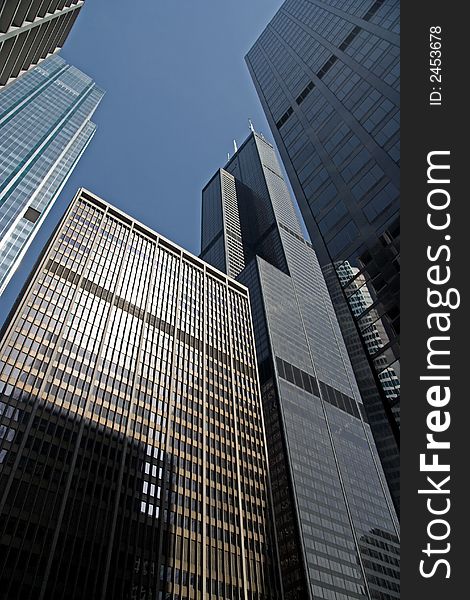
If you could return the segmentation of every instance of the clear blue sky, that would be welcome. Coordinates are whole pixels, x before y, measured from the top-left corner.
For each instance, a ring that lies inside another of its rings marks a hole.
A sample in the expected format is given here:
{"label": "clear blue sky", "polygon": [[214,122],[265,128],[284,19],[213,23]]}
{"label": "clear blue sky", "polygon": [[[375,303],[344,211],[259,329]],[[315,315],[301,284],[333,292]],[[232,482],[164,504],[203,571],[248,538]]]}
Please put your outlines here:
{"label": "clear blue sky", "polygon": [[202,187],[225,161],[235,139],[240,143],[248,134],[248,118],[271,140],[271,135],[244,61],[244,56],[281,4],[282,0],[102,0],[87,0],[61,52],[64,59],[89,74],[106,93],[93,119],[99,128],[0,302],[0,315],[5,316],[35,262],[41,249],[79,187],[87,188],[197,255],[200,245],[200,211]]}

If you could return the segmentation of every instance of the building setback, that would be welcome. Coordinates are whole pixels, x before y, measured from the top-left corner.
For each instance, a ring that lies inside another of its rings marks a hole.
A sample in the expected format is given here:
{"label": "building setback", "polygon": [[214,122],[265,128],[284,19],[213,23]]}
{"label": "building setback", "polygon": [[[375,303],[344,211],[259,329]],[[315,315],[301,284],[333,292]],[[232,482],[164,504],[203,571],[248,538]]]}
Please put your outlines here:
{"label": "building setback", "polygon": [[396,517],[351,366],[323,275],[311,244],[305,240],[273,147],[259,134],[252,132],[228,163],[218,171],[203,190],[202,211],[202,258],[243,282],[250,291],[268,447],[270,474],[284,596],[285,600],[330,599],[373,599],[390,600],[399,598],[399,542]]}
{"label": "building setback", "polygon": [[0,89],[58,50],[62,47],[84,3],[82,0],[0,0]]}
{"label": "building setback", "polygon": [[78,192],[19,299],[0,342],[0,552],[0,598],[70,599],[205,598],[265,599],[278,597],[274,553],[270,533],[266,449],[248,293],[247,289],[82,188]]}
{"label": "building setback", "polygon": [[[399,409],[400,387],[399,343],[400,323],[399,298],[399,186],[399,1],[393,0],[286,0],[246,56],[246,61],[289,178],[330,291],[396,507],[399,508]],[[357,302],[354,293],[361,294],[360,287],[372,302]],[[371,327],[381,332],[375,343],[370,343]],[[351,266],[350,279],[344,276]]]}
{"label": "building setback", "polygon": [[96,127],[90,120],[104,94],[88,76],[74,67],[67,65],[60,56],[52,56],[17,80],[0,93],[0,291],[1,295],[45,218],[94,134]]}

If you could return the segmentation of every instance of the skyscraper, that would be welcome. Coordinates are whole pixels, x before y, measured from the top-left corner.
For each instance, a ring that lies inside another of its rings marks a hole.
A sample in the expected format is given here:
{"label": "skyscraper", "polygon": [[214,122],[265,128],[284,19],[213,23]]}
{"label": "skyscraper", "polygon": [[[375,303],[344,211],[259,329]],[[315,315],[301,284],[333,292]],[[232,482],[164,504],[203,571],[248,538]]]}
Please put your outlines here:
{"label": "skyscraper", "polygon": [[312,246],[305,239],[273,148],[262,136],[252,132],[228,163],[214,175],[203,191],[201,257],[246,284],[250,291],[266,428],[277,542],[279,550],[284,598],[300,600],[322,598],[375,599],[388,600],[399,598],[399,545],[396,517],[370,431],[352,369],[322,272]]}
{"label": "skyscraper", "polygon": [[67,65],[61,57],[55,55],[49,58],[17,80],[0,93],[0,295],[4,290],[43,221],[94,134],[96,127],[90,120],[104,94],[88,76],[72,66]]}
{"label": "skyscraper", "polygon": [[[400,329],[399,288],[399,0],[286,0],[246,56],[246,61],[301,210],[308,231],[326,278],[395,502],[399,507],[399,399],[400,395],[399,338]],[[374,344],[370,343],[371,329],[381,332]],[[355,298],[362,295],[361,288],[371,301],[358,303]]]}
{"label": "skyscraper", "polygon": [[28,598],[54,600],[169,598],[276,598],[275,548],[270,545],[266,446],[247,289],[85,190],[79,190],[25,289],[0,342],[0,551],[0,599]]}
{"label": "skyscraper", "polygon": [[82,0],[0,0],[0,89],[62,47],[84,3]]}

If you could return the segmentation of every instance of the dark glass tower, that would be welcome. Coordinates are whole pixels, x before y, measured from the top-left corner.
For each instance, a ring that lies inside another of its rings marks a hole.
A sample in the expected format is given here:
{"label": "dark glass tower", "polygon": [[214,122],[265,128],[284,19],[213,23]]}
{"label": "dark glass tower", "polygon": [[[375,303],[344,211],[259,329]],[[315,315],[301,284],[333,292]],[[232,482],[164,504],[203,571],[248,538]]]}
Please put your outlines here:
{"label": "dark glass tower", "polygon": [[399,332],[399,184],[399,0],[286,0],[248,53],[246,60],[329,288],[365,405],[395,504],[399,508]]}
{"label": "dark glass tower", "polygon": [[216,173],[203,191],[201,257],[246,284],[250,290],[268,446],[269,462],[284,598],[300,600],[326,598],[389,600],[399,598],[399,545],[396,517],[365,414],[352,369],[322,272],[311,244],[304,240],[296,213],[272,146],[253,131],[230,161]]}
{"label": "dark glass tower", "polygon": [[84,3],[84,0],[0,0],[0,89],[39,63],[50,55],[58,51],[63,45]]}
{"label": "dark glass tower", "polygon": [[0,600],[122,600],[184,598],[259,600],[278,598],[274,547],[271,543],[266,448],[249,301],[247,289],[85,190],[80,190],[36,267],[0,340]]}

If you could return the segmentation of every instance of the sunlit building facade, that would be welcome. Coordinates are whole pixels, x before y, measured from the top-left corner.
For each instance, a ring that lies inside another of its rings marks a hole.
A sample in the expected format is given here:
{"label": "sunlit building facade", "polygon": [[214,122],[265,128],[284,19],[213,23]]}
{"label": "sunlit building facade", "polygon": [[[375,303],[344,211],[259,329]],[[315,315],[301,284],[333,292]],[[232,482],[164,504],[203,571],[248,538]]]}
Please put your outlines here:
{"label": "sunlit building facade", "polygon": [[105,93],[88,76],[55,54],[17,80],[0,93],[0,296],[15,272],[38,230],[95,133],[96,127],[91,118]]}
{"label": "sunlit building facade", "polygon": [[136,599],[266,599],[279,597],[275,547],[271,539],[266,449],[248,293],[247,289],[82,188],[78,192],[21,295],[0,340],[0,598],[45,600]]}
{"label": "sunlit building facade", "polygon": [[[328,285],[384,467],[395,504],[399,508],[399,483],[400,317],[400,232],[399,221],[400,157],[400,4],[398,0],[286,0],[247,54],[246,61]],[[371,303],[358,303],[355,298],[363,293],[370,295]],[[382,332],[374,344],[370,342],[371,330]],[[346,280],[343,264],[352,266],[351,278]]]}
{"label": "sunlit building facade", "polygon": [[202,192],[202,258],[243,282],[250,291],[265,422],[276,531],[284,598],[288,600],[347,599],[390,600],[399,599],[399,541],[396,517],[351,365],[321,268],[311,244],[304,239],[300,223],[273,148],[262,136],[253,131],[228,163],[215,174]]}

